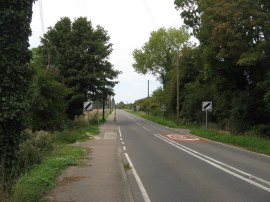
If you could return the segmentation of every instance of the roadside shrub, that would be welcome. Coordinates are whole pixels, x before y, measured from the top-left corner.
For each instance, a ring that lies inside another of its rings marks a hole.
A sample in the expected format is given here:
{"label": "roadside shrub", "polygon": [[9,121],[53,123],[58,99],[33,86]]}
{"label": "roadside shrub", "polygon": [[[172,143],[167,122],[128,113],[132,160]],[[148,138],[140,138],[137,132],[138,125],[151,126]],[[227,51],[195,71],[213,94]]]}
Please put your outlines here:
{"label": "roadside shrub", "polygon": [[255,125],[252,129],[252,132],[256,135],[264,137],[266,137],[270,138],[270,126],[268,125],[261,124],[256,126]]}
{"label": "roadside shrub", "polygon": [[88,125],[87,120],[83,115],[78,117],[77,118],[76,116],[74,120],[69,120],[71,119],[66,120],[64,124],[63,122],[63,126],[62,130],[75,130],[82,127],[86,127]]}
{"label": "roadside shrub", "polygon": [[0,194],[2,189],[6,195],[12,185],[16,180],[16,179],[28,170],[29,170],[34,167],[33,166],[38,164],[40,163],[45,152],[51,151],[53,148],[51,140],[50,134],[44,131],[40,131],[33,133],[32,131],[28,130],[24,130],[21,134],[21,143],[19,144],[19,148],[17,152],[16,153],[16,157],[17,161],[14,164],[9,173],[9,175],[6,175],[6,170],[4,165],[3,167],[3,163],[0,163]]}
{"label": "roadside shrub", "polygon": [[29,130],[25,130],[22,135],[24,140],[20,145],[20,149],[18,154],[19,160],[19,164],[20,172],[24,172],[24,171],[29,169],[35,165],[40,163],[42,159],[42,157],[44,153],[52,150],[53,148],[52,140],[50,135],[48,132],[42,131],[33,132]]}

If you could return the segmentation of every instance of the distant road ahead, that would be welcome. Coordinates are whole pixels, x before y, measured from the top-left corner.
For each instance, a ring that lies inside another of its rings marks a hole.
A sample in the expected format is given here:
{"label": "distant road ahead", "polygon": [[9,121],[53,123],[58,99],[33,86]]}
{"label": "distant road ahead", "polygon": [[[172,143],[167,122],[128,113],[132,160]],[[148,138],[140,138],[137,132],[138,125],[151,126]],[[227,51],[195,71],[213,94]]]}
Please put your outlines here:
{"label": "distant road ahead", "polygon": [[[240,149],[206,140],[189,135],[184,131],[171,129],[130,114],[126,112],[117,110],[117,122],[121,135],[121,141],[123,145],[123,151],[133,164],[133,173],[135,171],[139,180],[140,189],[144,196],[145,201],[161,202],[180,201],[193,201],[195,202],[204,201],[211,202],[232,201],[258,202],[262,201],[266,202],[270,202],[270,157],[250,152]],[[131,186],[131,191],[134,195],[137,202],[136,192]]]}

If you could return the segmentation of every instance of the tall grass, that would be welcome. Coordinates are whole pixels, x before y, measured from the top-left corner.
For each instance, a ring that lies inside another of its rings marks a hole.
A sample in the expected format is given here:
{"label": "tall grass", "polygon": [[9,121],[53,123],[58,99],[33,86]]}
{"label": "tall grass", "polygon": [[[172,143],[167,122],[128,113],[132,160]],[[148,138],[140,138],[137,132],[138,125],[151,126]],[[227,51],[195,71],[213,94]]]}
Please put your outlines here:
{"label": "tall grass", "polygon": [[83,158],[87,151],[80,147],[69,146],[69,144],[90,139],[95,135],[99,133],[99,126],[82,116],[71,122],[67,122],[66,129],[62,131],[58,131],[51,133],[43,131],[32,132],[31,130],[24,131],[23,135],[24,142],[21,143],[18,155],[18,162],[14,170],[16,173],[10,181],[8,186],[12,188],[8,190],[3,190],[4,184],[1,184],[1,175],[0,178],[0,201],[40,201],[42,196],[50,190],[54,186],[54,182],[59,172],[68,166],[77,164],[79,160]]}
{"label": "tall grass", "polygon": [[69,144],[74,143],[77,141],[83,141],[88,139],[93,135],[95,135],[99,133],[99,128],[97,124],[93,125],[90,125],[83,127],[78,128],[74,130],[66,130],[59,132],[54,132],[52,135],[53,142],[57,143],[58,144]]}
{"label": "tall grass", "polygon": [[66,146],[62,146],[57,149],[50,155],[45,157],[41,164],[37,166],[29,172],[21,177],[17,182],[13,189],[13,195],[10,201],[20,201],[35,202],[40,201],[42,197],[54,187],[56,179],[60,171],[69,166],[77,164],[79,159],[80,159],[87,153],[83,148],[79,147]]}
{"label": "tall grass", "polygon": [[191,130],[191,133],[195,135],[215,141],[223,143],[237,146],[256,152],[266,154],[266,155],[270,155],[270,139],[268,138],[264,138],[260,136],[250,134],[242,135],[235,135],[218,131],[211,129],[205,130],[207,129],[200,129],[196,128]]}

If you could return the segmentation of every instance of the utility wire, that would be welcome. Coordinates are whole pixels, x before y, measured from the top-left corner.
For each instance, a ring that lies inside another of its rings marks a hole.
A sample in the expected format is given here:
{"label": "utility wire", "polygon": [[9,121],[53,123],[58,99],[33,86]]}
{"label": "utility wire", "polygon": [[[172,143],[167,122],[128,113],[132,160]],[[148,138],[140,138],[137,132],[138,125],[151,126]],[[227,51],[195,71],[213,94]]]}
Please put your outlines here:
{"label": "utility wire", "polygon": [[158,27],[158,24],[153,15],[151,10],[148,5],[146,0],[142,0],[142,2],[145,8],[147,13],[149,16],[151,20],[154,25],[154,26]]}
{"label": "utility wire", "polygon": [[43,36],[45,32],[44,24],[43,11],[42,3],[42,0],[39,0],[39,8],[40,16],[42,31]]}
{"label": "utility wire", "polygon": [[86,16],[86,12],[85,7],[83,0],[77,0],[78,5],[79,7],[80,13],[82,16]]}

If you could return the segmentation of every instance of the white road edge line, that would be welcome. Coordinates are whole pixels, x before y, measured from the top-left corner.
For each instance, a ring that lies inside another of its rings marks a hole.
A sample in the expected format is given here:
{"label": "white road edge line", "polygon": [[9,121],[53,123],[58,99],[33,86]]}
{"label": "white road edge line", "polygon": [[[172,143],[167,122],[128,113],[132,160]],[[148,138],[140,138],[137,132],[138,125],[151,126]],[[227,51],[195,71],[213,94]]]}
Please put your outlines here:
{"label": "white road edge line", "polygon": [[145,202],[151,202],[151,201],[143,185],[141,180],[138,175],[129,157],[127,153],[125,153],[125,156],[129,164],[132,169],[132,172],[135,178],[141,192]]}
{"label": "white road edge line", "polygon": [[205,155],[202,154],[185,146],[170,140],[166,138],[165,139],[173,143],[174,144],[179,146],[185,149],[190,151],[199,156],[209,160],[215,163],[228,168],[248,177],[250,178],[248,179],[253,179],[261,182],[269,186],[270,186],[270,182],[267,181],[258,177],[252,175],[236,168],[222,162]]}
{"label": "white road edge line", "polygon": [[118,125],[119,134],[120,138],[122,138],[122,134],[119,126]]}
{"label": "white road edge line", "polygon": [[[244,177],[227,169],[222,167],[223,166],[218,165],[217,161],[213,159],[215,161],[213,162],[210,161],[211,158],[204,155],[200,153],[195,151],[188,148],[184,148],[184,146],[174,143],[159,135],[154,134],[154,136],[155,136],[160,139],[183,151],[205,162],[227,173],[251,184],[266,191],[270,192],[270,188],[269,188],[251,180]],[[223,163],[220,165],[225,165],[230,168],[233,168],[233,167],[230,166]],[[242,173],[248,174],[244,172],[239,170],[241,174]],[[268,183],[270,183],[266,181],[261,179],[263,181]],[[237,169],[234,168],[235,171]],[[249,175],[253,177],[255,176]],[[209,160],[205,159],[208,158]],[[259,179],[261,178],[256,178]]]}
{"label": "white road edge line", "polygon": [[150,129],[149,129],[145,127],[142,128],[144,129],[149,132],[150,132]]}

